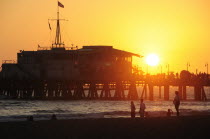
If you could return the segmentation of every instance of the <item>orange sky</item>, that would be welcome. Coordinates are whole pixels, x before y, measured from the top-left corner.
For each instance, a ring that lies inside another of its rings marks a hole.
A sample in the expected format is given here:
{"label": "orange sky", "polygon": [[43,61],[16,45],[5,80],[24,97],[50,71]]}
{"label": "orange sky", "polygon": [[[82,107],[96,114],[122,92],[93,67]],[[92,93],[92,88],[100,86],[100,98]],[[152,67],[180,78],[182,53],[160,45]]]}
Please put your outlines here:
{"label": "orange sky", "polygon": [[[170,63],[170,71],[179,71],[186,68],[186,63],[190,61],[191,67],[188,69],[194,73],[196,68],[202,72],[206,71],[205,64],[207,61],[210,65],[210,0],[59,0],[64,4],[65,8],[60,10],[62,18],[70,20],[62,23],[62,35],[66,45],[74,44],[79,46],[88,45],[113,45],[115,48],[137,53],[145,56],[151,53],[155,53],[159,55],[163,71],[166,71],[166,64]],[[50,46],[54,36],[54,32],[48,29],[48,18],[56,18],[57,0],[0,0],[0,7],[1,18],[0,27],[0,60],[9,59],[16,59],[16,53],[20,50],[36,50],[38,44],[42,46]],[[145,61],[142,59],[134,62],[140,64],[145,70]],[[149,71],[160,71],[158,67],[153,68],[149,68]],[[55,23],[51,22],[54,30]]]}

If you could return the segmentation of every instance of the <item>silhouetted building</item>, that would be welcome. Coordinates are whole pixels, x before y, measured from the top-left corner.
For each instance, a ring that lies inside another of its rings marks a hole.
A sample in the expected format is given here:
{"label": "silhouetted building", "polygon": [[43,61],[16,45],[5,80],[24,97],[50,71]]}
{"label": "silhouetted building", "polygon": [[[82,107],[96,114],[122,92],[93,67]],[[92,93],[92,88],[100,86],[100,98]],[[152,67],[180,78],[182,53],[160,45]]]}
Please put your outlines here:
{"label": "silhouetted building", "polygon": [[140,55],[116,49],[111,46],[83,46],[83,49],[71,49],[63,47],[58,47],[46,48],[38,47],[38,51],[20,51],[17,55],[17,63],[9,61],[5,61],[2,65],[2,74],[3,78],[16,78],[20,79],[24,78],[31,79],[44,79],[67,80],[105,80],[128,79],[131,77],[132,71],[132,56],[140,57]]}

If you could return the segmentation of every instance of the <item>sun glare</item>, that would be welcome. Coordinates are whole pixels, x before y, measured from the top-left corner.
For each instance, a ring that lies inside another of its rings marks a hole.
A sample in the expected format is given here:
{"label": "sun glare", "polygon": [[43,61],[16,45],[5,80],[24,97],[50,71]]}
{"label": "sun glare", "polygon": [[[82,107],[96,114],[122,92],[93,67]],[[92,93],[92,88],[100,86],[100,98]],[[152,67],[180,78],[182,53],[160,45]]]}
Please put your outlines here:
{"label": "sun glare", "polygon": [[155,54],[149,54],[146,58],[146,63],[151,66],[155,66],[159,64],[159,57]]}

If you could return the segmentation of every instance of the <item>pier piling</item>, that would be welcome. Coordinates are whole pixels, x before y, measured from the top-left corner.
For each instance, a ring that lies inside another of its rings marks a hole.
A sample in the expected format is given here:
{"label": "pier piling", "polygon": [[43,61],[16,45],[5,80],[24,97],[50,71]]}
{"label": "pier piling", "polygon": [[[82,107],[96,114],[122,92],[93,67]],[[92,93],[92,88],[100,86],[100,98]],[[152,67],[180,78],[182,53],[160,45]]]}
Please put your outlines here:
{"label": "pier piling", "polygon": [[169,100],[169,85],[165,85],[164,88],[164,100]]}

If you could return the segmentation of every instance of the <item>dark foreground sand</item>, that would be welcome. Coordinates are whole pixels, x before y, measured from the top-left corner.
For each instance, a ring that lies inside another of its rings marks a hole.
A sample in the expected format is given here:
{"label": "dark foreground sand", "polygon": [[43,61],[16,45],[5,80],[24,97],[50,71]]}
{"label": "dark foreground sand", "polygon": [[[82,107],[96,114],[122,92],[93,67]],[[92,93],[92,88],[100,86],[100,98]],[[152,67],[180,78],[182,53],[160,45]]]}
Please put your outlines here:
{"label": "dark foreground sand", "polygon": [[137,138],[141,139],[146,138],[151,138],[155,139],[160,138],[168,138],[166,139],[175,138],[185,138],[210,139],[210,116],[188,116],[186,117],[169,117],[171,118],[163,117],[158,118],[134,119],[125,118],[103,119],[94,119],[72,120],[43,121],[39,121],[27,122],[29,121],[21,122],[4,122],[0,123],[0,139],[4,139],[9,138],[14,139],[18,138],[23,139],[42,139],[40,138],[49,139],[55,139],[86,138],[84,139],[93,138],[118,138],[116,139],[125,138]]}

